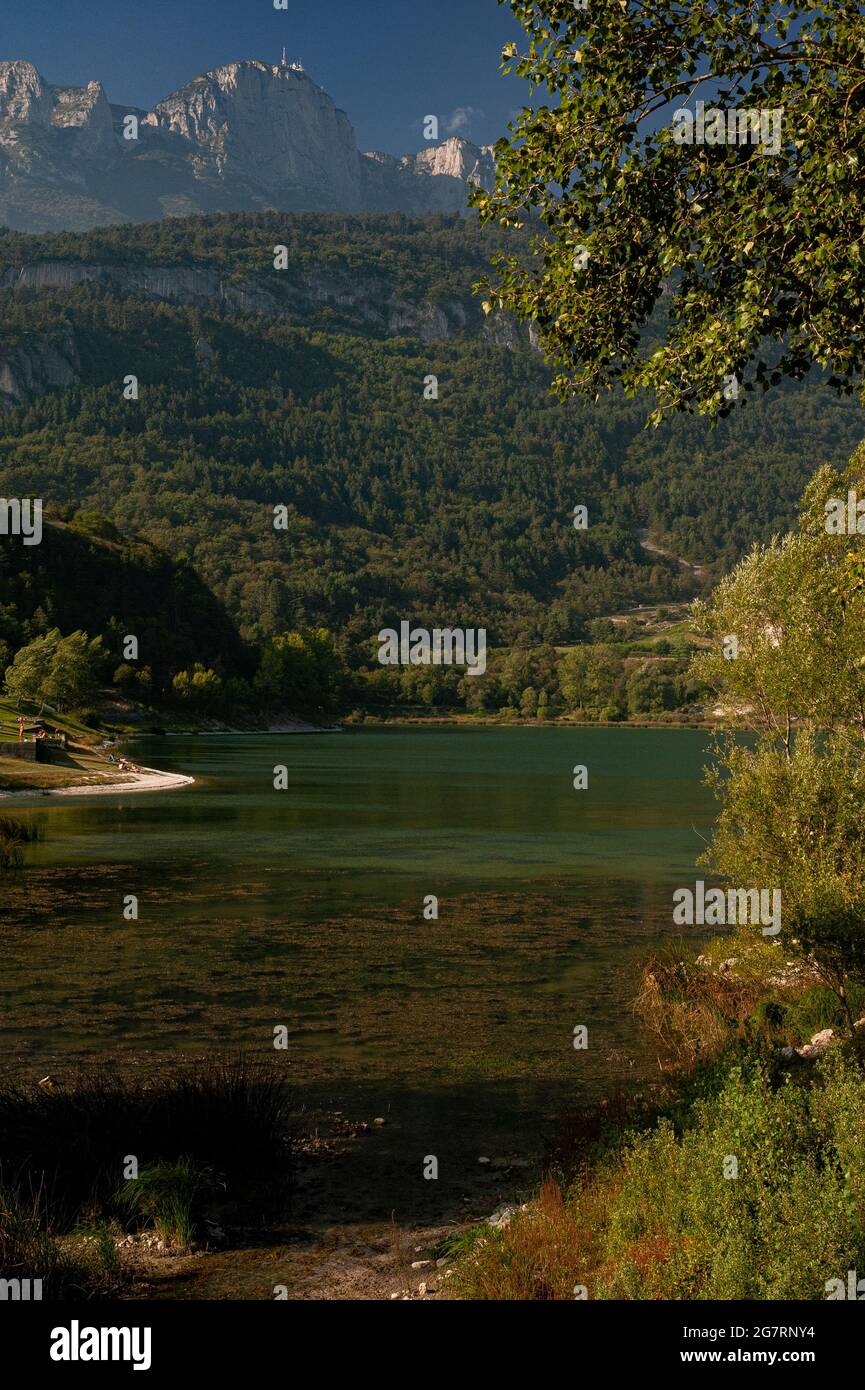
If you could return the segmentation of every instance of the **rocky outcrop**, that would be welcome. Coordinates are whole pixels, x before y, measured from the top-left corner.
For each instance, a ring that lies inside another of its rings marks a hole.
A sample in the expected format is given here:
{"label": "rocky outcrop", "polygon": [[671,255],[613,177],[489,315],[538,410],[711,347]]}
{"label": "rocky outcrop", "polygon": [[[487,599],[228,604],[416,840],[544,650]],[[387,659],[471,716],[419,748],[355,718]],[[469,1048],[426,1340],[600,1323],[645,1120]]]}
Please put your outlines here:
{"label": "rocky outcrop", "polygon": [[26,123],[36,128],[51,126],[54,102],[50,89],[34,66],[27,61],[0,62],[0,122]]}
{"label": "rocky outcrop", "polygon": [[302,323],[318,321],[322,308],[332,309],[332,331],[371,333],[383,337],[405,337],[431,342],[469,336],[511,349],[536,346],[534,331],[503,312],[484,316],[474,297],[445,299],[432,303],[425,299],[411,301],[396,293],[385,276],[355,276],[345,270],[318,271],[291,278],[224,278],[218,270],[203,266],[163,266],[144,264],[103,264],[48,260],[0,267],[0,289],[28,291],[72,290],[81,285],[93,285],[116,297],[143,298],[243,314],[258,313]]}
{"label": "rocky outcrop", "polygon": [[71,153],[72,157],[85,157],[112,156],[116,151],[116,145],[111,108],[101,84],[92,80],[86,88],[64,87],[55,87],[51,89],[54,100],[51,125],[58,130],[70,132],[74,138]]}
{"label": "rocky outcrop", "polygon": [[7,410],[30,402],[52,388],[64,389],[79,381],[79,359],[72,331],[65,328],[50,335],[40,335],[10,349],[0,348],[0,410]]}
{"label": "rocky outcrop", "polygon": [[[806,1060],[817,1060],[824,1056],[832,1046],[842,1040],[835,1030],[827,1027],[811,1036],[810,1041],[798,1047],[785,1046],[780,1049],[780,1054],[788,1060],[796,1056]],[[854,1026],[856,1030],[865,1027],[865,1016],[855,1021]]]}
{"label": "rocky outcrop", "polygon": [[452,137],[440,144],[433,145],[413,156],[406,156],[402,163],[414,176],[453,179],[464,185],[470,182],[490,188],[495,171],[492,146],[480,147],[459,138]]}
{"label": "rocky outcrop", "polygon": [[488,189],[492,187],[495,171],[492,147],[480,147],[461,139],[453,137],[438,145],[432,145],[417,154],[398,159],[379,152],[370,152],[362,156],[366,203],[374,210],[387,210],[393,206],[419,214],[437,211],[452,211],[465,206],[469,187],[476,184]]}
{"label": "rocky outcrop", "polygon": [[[491,150],[454,137],[403,158],[358,152],[350,120],[298,64],[274,64],[252,60],[230,63],[200,75],[146,111],[109,103],[99,82],[92,81],[85,87],[49,86],[30,62],[0,62],[0,221],[20,231],[75,230],[122,221],[146,221],[198,212],[259,210],[417,213],[465,210],[469,182],[489,187],[495,170]],[[137,121],[136,138],[125,138],[128,117]]]}
{"label": "rocky outcrop", "polygon": [[33,65],[25,62],[0,62],[0,152],[3,158],[3,170],[7,178],[19,178],[30,175],[55,183],[66,183],[74,186],[86,183],[85,166],[88,161],[110,159],[117,153],[111,110],[101,83],[92,80],[86,87],[52,87],[47,84]]}

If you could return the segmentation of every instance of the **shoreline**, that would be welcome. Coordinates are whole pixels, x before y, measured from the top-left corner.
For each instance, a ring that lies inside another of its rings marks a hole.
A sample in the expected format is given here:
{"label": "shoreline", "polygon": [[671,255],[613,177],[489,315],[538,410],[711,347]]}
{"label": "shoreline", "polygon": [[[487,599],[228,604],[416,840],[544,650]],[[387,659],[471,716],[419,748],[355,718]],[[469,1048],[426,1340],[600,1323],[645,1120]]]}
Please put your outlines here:
{"label": "shoreline", "polygon": [[[342,733],[365,727],[373,729],[408,727],[554,727],[575,729],[594,728],[668,729],[709,731],[718,726],[694,722],[682,723],[670,721],[638,721],[503,720],[492,717],[471,718],[446,716],[420,717],[403,716],[391,719],[368,718],[361,722],[318,728],[300,722],[258,730],[200,730],[195,733],[166,732],[162,737],[259,737],[265,735],[292,735],[308,733]],[[49,797],[101,796],[174,790],[195,784],[196,779],[189,775],[142,767],[141,771],[128,773],[110,781],[67,785],[60,787],[34,787],[15,789],[0,789],[0,802]],[[120,737],[119,742],[128,742],[151,734],[127,734]]]}
{"label": "shoreline", "polygon": [[628,719],[619,720],[535,719],[504,719],[493,716],[488,717],[458,716],[396,716],[392,718],[368,717],[361,721],[345,720],[345,728],[349,730],[362,727],[417,726],[444,726],[522,728],[557,728],[570,729],[581,728],[644,729],[695,729],[701,731],[711,731],[724,726],[712,721],[638,720]]}
{"label": "shoreline", "polygon": [[113,733],[113,742],[117,744],[152,738],[244,737],[254,737],[286,735],[305,735],[343,732],[342,725],[315,726],[301,721],[290,721],[285,723],[253,728],[238,728],[227,726],[212,727],[125,729]]}
{"label": "shoreline", "polygon": [[174,789],[193,784],[196,780],[190,775],[166,772],[151,768],[144,768],[138,773],[128,773],[124,779],[104,783],[75,785],[52,788],[29,788],[17,790],[0,790],[0,801],[24,798],[67,796],[86,796],[144,792]]}
{"label": "shoreline", "polygon": [[[78,782],[60,786],[0,787],[0,802],[60,796],[68,797],[114,795],[178,789],[195,783],[196,779],[189,775],[165,771],[141,765],[140,770],[121,774],[106,770],[104,776],[111,780]],[[263,729],[248,730],[212,728],[183,731],[165,731],[155,736],[152,731],[131,731],[115,734],[110,746],[132,743],[141,738],[162,737],[227,737],[272,735],[277,736],[308,734],[326,732],[342,732],[341,728],[333,726],[323,729],[299,720],[293,720]],[[81,768],[81,776],[89,778],[101,774]]]}

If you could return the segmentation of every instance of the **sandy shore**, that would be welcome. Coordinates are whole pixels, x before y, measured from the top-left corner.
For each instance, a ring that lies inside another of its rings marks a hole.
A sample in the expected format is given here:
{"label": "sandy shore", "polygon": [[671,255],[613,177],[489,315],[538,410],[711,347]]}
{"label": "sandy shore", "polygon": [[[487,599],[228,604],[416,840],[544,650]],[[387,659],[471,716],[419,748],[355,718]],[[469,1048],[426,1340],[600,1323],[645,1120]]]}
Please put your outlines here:
{"label": "sandy shore", "polygon": [[0,791],[0,800],[49,796],[89,796],[166,790],[192,784],[195,779],[190,776],[166,772],[144,767],[141,772],[124,774],[121,779],[114,778],[113,774],[105,774],[109,779],[102,783],[54,788],[34,788],[10,791]]}

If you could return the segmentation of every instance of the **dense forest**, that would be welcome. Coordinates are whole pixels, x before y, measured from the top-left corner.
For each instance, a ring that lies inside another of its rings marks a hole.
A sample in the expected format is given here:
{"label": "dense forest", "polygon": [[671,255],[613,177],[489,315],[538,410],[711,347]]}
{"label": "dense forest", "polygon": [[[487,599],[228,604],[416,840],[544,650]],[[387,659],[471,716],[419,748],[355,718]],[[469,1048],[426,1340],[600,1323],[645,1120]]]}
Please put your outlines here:
{"label": "dense forest", "polygon": [[[400,622],[487,628],[489,644],[510,649],[585,642],[590,622],[628,606],[665,604],[705,589],[755,542],[789,527],[802,486],[818,462],[846,458],[864,433],[861,407],[816,383],[779,389],[735,412],[713,430],[689,417],[646,432],[646,403],[611,394],[596,405],[555,400],[541,355],[517,338],[506,347],[489,328],[471,287],[504,237],[466,220],[266,215],[220,216],[48,237],[0,233],[0,279],[9,287],[18,269],[46,261],[114,268],[113,279],[61,287],[0,289],[1,355],[53,343],[74,362],[75,383],[61,388],[33,386],[0,417],[0,496],[44,498],[46,522],[71,524],[81,514],[106,518],[117,544],[146,542],[198,578],[252,649],[288,631],[329,628],[349,670],[370,665],[377,630]],[[144,292],[131,270],[140,265],[205,267],[217,272],[221,296],[185,303]],[[240,673],[256,664],[215,637],[229,629],[203,618],[163,648],[162,661],[181,669],[199,632],[198,660]],[[76,596],[98,630],[123,612],[103,613],[98,570],[83,566]],[[223,295],[228,283],[261,286],[274,301],[251,313]],[[412,309],[419,329],[397,336],[386,325],[394,304]],[[4,572],[0,604],[21,606],[21,592]],[[289,270],[273,269],[274,245],[289,247]],[[588,528],[574,528],[576,506],[587,507]],[[443,314],[435,333],[424,316],[437,305]],[[142,588],[139,598],[159,613],[159,597]],[[32,616],[34,581],[18,624]],[[137,400],[123,387],[137,377]]]}
{"label": "dense forest", "polygon": [[107,519],[96,514],[78,513],[70,524],[56,523],[47,528],[39,545],[26,546],[12,536],[0,538],[0,668],[31,639],[55,627],[66,633],[84,630],[101,637],[104,655],[99,674],[108,680],[121,663],[125,637],[134,635],[147,658],[136,668],[149,674],[137,683],[141,696],[168,688],[175,673],[201,662],[228,675],[249,672],[249,656],[232,622],[191,565],[139,539],[125,539]]}

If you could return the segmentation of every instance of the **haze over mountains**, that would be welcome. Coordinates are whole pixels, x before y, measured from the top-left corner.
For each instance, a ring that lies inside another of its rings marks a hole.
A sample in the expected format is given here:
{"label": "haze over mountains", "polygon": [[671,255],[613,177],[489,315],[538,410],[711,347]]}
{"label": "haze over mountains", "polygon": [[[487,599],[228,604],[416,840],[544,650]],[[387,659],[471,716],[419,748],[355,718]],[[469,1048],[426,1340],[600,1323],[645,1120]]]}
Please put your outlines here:
{"label": "haze over mountains", "polygon": [[[0,223],[21,231],[83,230],[102,225],[218,211],[440,212],[465,209],[469,181],[489,186],[493,173],[492,150],[455,137],[403,157],[358,151],[350,120],[297,63],[233,62],[200,75],[148,110],[110,103],[98,80],[83,87],[51,86],[29,61],[0,62]],[[137,127],[137,138],[126,138]]]}

